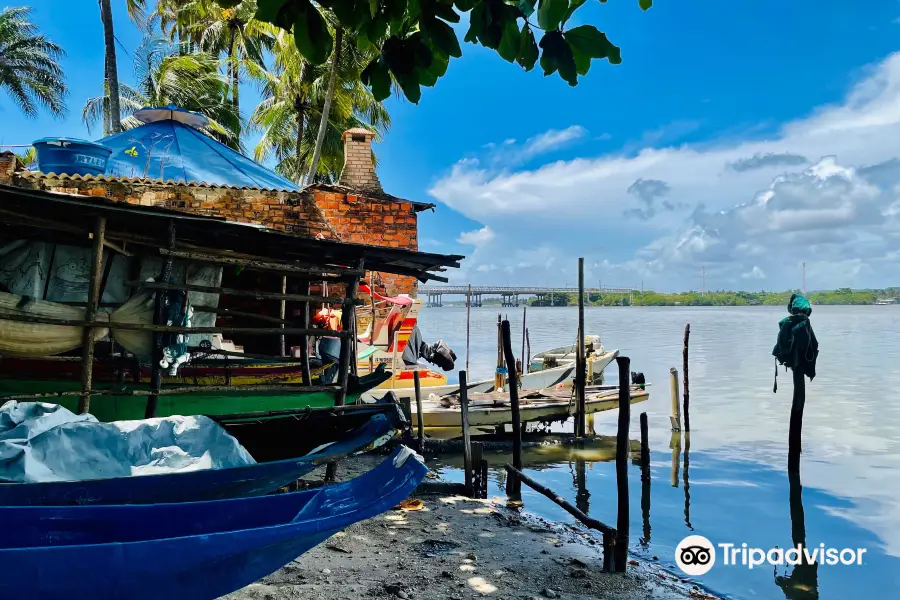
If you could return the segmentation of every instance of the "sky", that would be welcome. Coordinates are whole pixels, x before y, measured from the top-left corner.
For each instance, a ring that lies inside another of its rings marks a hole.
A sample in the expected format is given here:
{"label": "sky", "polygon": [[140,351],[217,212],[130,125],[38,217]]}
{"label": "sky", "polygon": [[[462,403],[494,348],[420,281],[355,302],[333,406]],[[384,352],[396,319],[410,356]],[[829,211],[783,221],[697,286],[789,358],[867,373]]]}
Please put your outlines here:
{"label": "sky", "polygon": [[[808,289],[900,286],[900,1],[870,0],[852,5],[839,0],[657,0],[651,10],[642,13],[636,0],[615,0],[602,4],[592,0],[576,13],[577,22],[595,24],[622,48],[622,65],[597,62],[574,89],[555,76],[545,78],[538,68],[528,74],[489,50],[468,43],[435,88],[425,89],[418,106],[395,97],[387,101],[394,125],[376,149],[382,186],[393,195],[437,204],[436,211],[419,214],[420,250],[466,255],[462,268],[450,274],[452,282],[503,285],[576,285],[577,257],[585,257],[587,283],[668,291],[699,289],[704,266],[707,289],[779,290],[800,287],[804,261]],[[79,117],[86,98],[99,93],[102,82],[102,32],[96,0],[34,0],[34,21],[69,53],[64,64],[70,89],[68,117],[25,119],[0,91],[0,144],[26,144],[48,134],[98,139],[100,131],[87,132]],[[142,36],[125,16],[124,0],[113,0],[119,49],[119,78],[132,82],[132,53]],[[249,88],[241,93],[246,113],[259,93]],[[251,150],[259,134],[253,133],[244,143]]]}

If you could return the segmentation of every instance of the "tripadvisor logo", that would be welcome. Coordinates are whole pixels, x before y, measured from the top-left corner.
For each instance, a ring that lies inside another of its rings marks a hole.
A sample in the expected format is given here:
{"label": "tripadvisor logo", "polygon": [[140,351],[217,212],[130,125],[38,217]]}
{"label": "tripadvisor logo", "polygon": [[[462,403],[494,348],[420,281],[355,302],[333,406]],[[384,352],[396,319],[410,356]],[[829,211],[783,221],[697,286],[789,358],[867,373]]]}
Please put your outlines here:
{"label": "tripadvisor logo", "polygon": [[[732,543],[719,543],[718,547],[722,565],[728,566],[742,565],[750,569],[766,564],[776,566],[808,564],[841,565],[862,565],[866,548],[826,548],[824,544],[811,548],[800,545],[786,549],[774,548],[768,550],[750,547],[745,543],[738,546]],[[675,548],[675,561],[680,570],[689,576],[699,576],[708,573],[716,563],[716,547],[704,536],[693,535],[685,537]]]}

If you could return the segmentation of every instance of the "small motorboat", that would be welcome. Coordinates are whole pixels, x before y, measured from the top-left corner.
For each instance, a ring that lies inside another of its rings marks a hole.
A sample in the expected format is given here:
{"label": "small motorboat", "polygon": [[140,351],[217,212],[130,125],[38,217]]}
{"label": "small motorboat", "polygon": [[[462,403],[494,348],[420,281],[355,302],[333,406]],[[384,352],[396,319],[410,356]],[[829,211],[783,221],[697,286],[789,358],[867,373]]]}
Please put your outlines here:
{"label": "small motorboat", "polygon": [[[537,353],[530,360],[528,367],[528,374],[523,376],[523,381],[530,376],[534,377],[538,374],[575,366],[577,350],[576,344],[572,344]],[[600,336],[592,335],[584,337],[584,345],[587,374],[587,385],[603,384],[603,373],[605,369],[618,355],[618,350],[608,351],[601,345]],[[530,386],[523,389],[536,389]]]}
{"label": "small motorboat", "polygon": [[351,481],[314,490],[238,499],[174,504],[57,507],[0,507],[4,530],[0,546],[0,598],[26,597],[47,600],[92,600],[100,598],[210,600],[234,591],[270,574],[350,524],[381,514],[408,497],[424,478],[428,470],[410,449],[402,446],[378,467]]}
{"label": "small motorboat", "polygon": [[367,414],[359,426],[315,450],[298,458],[235,467],[99,479],[29,483],[0,483],[0,506],[61,506],[95,504],[146,504],[205,501],[256,496],[267,494],[291,483],[325,462],[347,456],[393,436],[401,422],[396,415],[385,412]]}
{"label": "small motorboat", "polygon": [[[521,423],[563,421],[573,416],[576,409],[572,388],[520,392],[519,398]],[[501,425],[512,422],[511,406],[508,392],[493,392],[489,393],[469,393],[469,422],[472,427]],[[425,427],[432,428],[450,427],[459,429],[461,422],[461,415],[458,395],[444,397],[437,401],[431,400],[423,402],[423,422]],[[619,393],[617,389],[604,389],[597,391],[587,391],[585,402],[585,411],[590,414],[611,410],[619,407]],[[649,398],[649,392],[637,385],[631,388],[630,400],[633,405],[645,401]]]}

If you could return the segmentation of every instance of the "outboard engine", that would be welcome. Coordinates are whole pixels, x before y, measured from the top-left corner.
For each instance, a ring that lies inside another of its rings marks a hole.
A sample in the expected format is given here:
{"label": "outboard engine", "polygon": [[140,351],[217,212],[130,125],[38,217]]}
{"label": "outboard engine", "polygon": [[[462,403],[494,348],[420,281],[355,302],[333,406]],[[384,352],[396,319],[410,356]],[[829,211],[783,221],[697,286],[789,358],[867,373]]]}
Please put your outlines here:
{"label": "outboard engine", "polygon": [[631,379],[632,385],[635,385],[639,387],[639,389],[644,390],[646,383],[644,374],[641,372],[631,372]]}
{"label": "outboard engine", "polygon": [[417,364],[419,358],[423,358],[430,363],[441,368],[444,372],[454,370],[455,362],[457,355],[442,339],[433,344],[428,344],[423,341],[419,328],[415,326],[404,350],[402,356],[404,363],[410,366]]}

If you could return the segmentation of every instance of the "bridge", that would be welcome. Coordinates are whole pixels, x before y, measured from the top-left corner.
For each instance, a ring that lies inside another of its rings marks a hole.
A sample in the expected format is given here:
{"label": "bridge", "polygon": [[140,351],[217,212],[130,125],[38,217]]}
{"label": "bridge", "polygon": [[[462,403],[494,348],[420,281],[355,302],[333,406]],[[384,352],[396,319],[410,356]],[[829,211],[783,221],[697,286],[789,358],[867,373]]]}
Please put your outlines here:
{"label": "bridge", "polygon": [[[536,287],[470,286],[466,285],[458,286],[419,286],[418,293],[427,296],[427,307],[442,307],[442,295],[460,295],[465,296],[471,292],[471,305],[477,307],[483,306],[482,296],[487,295],[500,296],[502,306],[506,307],[519,306],[519,296],[537,296],[539,306],[547,305],[546,297],[550,296],[550,306],[554,294],[570,294],[578,292],[577,288],[567,287]],[[628,295],[631,303],[635,289],[627,287],[604,287],[585,288],[585,294],[615,294]]]}

